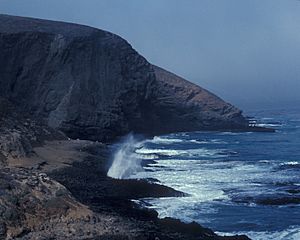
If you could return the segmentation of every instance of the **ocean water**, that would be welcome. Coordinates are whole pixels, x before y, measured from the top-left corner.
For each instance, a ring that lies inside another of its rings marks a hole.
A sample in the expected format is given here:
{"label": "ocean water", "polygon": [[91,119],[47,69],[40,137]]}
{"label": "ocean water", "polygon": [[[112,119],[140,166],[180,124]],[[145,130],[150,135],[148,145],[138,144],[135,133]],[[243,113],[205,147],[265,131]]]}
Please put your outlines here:
{"label": "ocean water", "polygon": [[128,171],[127,178],[143,178],[156,179],[162,184],[187,193],[188,197],[172,198],[158,198],[141,199],[141,202],[158,211],[160,217],[174,217],[187,222],[195,221],[223,235],[229,235],[239,233],[246,234],[254,240],[269,239],[300,240],[300,110],[262,110],[246,113],[255,118],[261,126],[272,127],[276,129],[276,133],[256,133],[246,132],[242,133],[220,132],[199,132],[179,133],[155,137],[138,143],[136,148],[126,155],[127,160],[134,153],[134,159],[144,159],[143,169],[134,167],[133,171]]}

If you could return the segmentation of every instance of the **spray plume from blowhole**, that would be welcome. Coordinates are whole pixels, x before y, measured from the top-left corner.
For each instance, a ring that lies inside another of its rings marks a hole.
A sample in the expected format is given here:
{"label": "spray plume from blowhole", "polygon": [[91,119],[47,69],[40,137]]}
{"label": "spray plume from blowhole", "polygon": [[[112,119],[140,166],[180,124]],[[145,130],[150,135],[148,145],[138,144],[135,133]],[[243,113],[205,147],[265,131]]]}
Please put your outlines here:
{"label": "spray plume from blowhole", "polygon": [[118,145],[117,149],[114,152],[112,158],[113,159],[112,164],[108,171],[107,176],[114,178],[120,179],[124,179],[128,178],[133,174],[137,172],[142,171],[143,169],[141,165],[141,160],[138,156],[135,150],[143,147],[143,141],[139,140],[132,134],[128,134]]}

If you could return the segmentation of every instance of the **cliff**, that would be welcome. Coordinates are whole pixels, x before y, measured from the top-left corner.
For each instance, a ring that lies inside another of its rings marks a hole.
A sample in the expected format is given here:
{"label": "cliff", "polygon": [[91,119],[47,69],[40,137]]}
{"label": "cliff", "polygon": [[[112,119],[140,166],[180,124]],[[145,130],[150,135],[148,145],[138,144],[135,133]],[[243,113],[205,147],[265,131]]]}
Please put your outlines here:
{"label": "cliff", "polygon": [[165,133],[169,132],[214,129],[239,129],[247,126],[247,122],[239,110],[207,91],[171,73],[150,64],[145,58],[140,55],[123,39],[112,33],[81,25],[4,15],[0,15],[0,97],[5,98],[31,117],[42,120],[50,127],[61,130],[70,137],[84,139],[108,141],[132,131],[140,133]]}
{"label": "cliff", "polygon": [[242,111],[230,104],[225,102],[214,94],[180,77],[157,66],[153,66],[156,77],[156,82],[158,86],[158,109],[160,109],[160,119],[166,123],[161,125],[163,125],[169,129],[162,129],[162,131],[167,130],[171,132],[182,131],[209,130],[216,130],[229,129],[234,130],[246,128],[248,127],[248,123],[242,115]]}
{"label": "cliff", "polygon": [[248,130],[248,123],[242,115],[241,111],[204,89],[158,67],[152,65],[135,51],[125,40],[111,33],[82,25],[4,15],[0,15],[0,210],[0,239],[152,239],[208,239],[249,239],[245,236],[221,237],[211,231],[195,223],[185,224],[173,219],[158,219],[155,211],[142,210],[130,200],[146,197],[158,197],[179,196],[183,194],[167,187],[138,180],[117,180],[107,177],[107,167],[109,163],[109,150],[102,144],[94,142],[98,140],[108,142],[131,131],[148,134],[165,133],[179,131],[208,130],[226,129],[231,130]]}

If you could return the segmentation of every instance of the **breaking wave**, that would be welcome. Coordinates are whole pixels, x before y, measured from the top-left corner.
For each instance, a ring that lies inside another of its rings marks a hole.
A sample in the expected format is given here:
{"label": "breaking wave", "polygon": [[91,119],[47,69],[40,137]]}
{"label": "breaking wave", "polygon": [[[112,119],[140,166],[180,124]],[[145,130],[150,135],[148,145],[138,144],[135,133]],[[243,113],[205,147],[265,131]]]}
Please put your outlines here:
{"label": "breaking wave", "polygon": [[182,139],[166,138],[155,136],[152,141],[151,139],[150,142],[158,144],[167,144],[180,143],[184,141]]}
{"label": "breaking wave", "polygon": [[243,232],[225,233],[221,232],[215,232],[221,235],[229,236],[236,235],[234,234],[240,235],[244,234],[248,236],[252,239],[259,240],[272,240],[276,239],[287,240],[299,240],[300,238],[300,230],[299,226],[293,226],[283,231],[265,232],[257,232],[253,231]]}
{"label": "breaking wave", "polygon": [[114,162],[108,174],[120,178],[157,179],[162,184],[188,194],[185,198],[149,198],[140,200],[150,208],[156,209],[160,217],[175,217],[187,222],[195,221],[206,226],[228,235],[239,234],[245,234],[254,239],[259,240],[264,239],[289,240],[300,239],[299,222],[300,200],[300,183],[299,172],[300,168],[299,153],[299,116],[282,114],[272,118],[264,118],[256,124],[263,124],[267,127],[275,127],[279,130],[275,133],[225,132],[200,132],[178,133],[155,137],[144,141],[128,140],[121,143],[117,148],[113,155]]}

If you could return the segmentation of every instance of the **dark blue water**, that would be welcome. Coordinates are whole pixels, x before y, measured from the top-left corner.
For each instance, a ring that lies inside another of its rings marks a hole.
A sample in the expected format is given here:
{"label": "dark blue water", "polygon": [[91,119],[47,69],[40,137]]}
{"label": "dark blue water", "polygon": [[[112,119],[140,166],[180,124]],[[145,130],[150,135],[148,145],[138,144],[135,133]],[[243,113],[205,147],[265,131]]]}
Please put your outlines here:
{"label": "dark blue water", "polygon": [[158,210],[160,217],[169,216],[179,218],[185,221],[196,221],[218,232],[227,234],[238,233],[245,233],[253,239],[300,239],[300,110],[267,110],[250,112],[247,114],[254,116],[262,126],[272,127],[276,129],[276,133],[241,133],[219,132],[198,132],[173,134],[157,137],[143,143],[143,147],[136,150],[140,158],[151,159],[145,169],[131,176],[139,178],[156,178],[163,184],[190,194],[190,197],[176,198],[145,199],[153,208]]}

